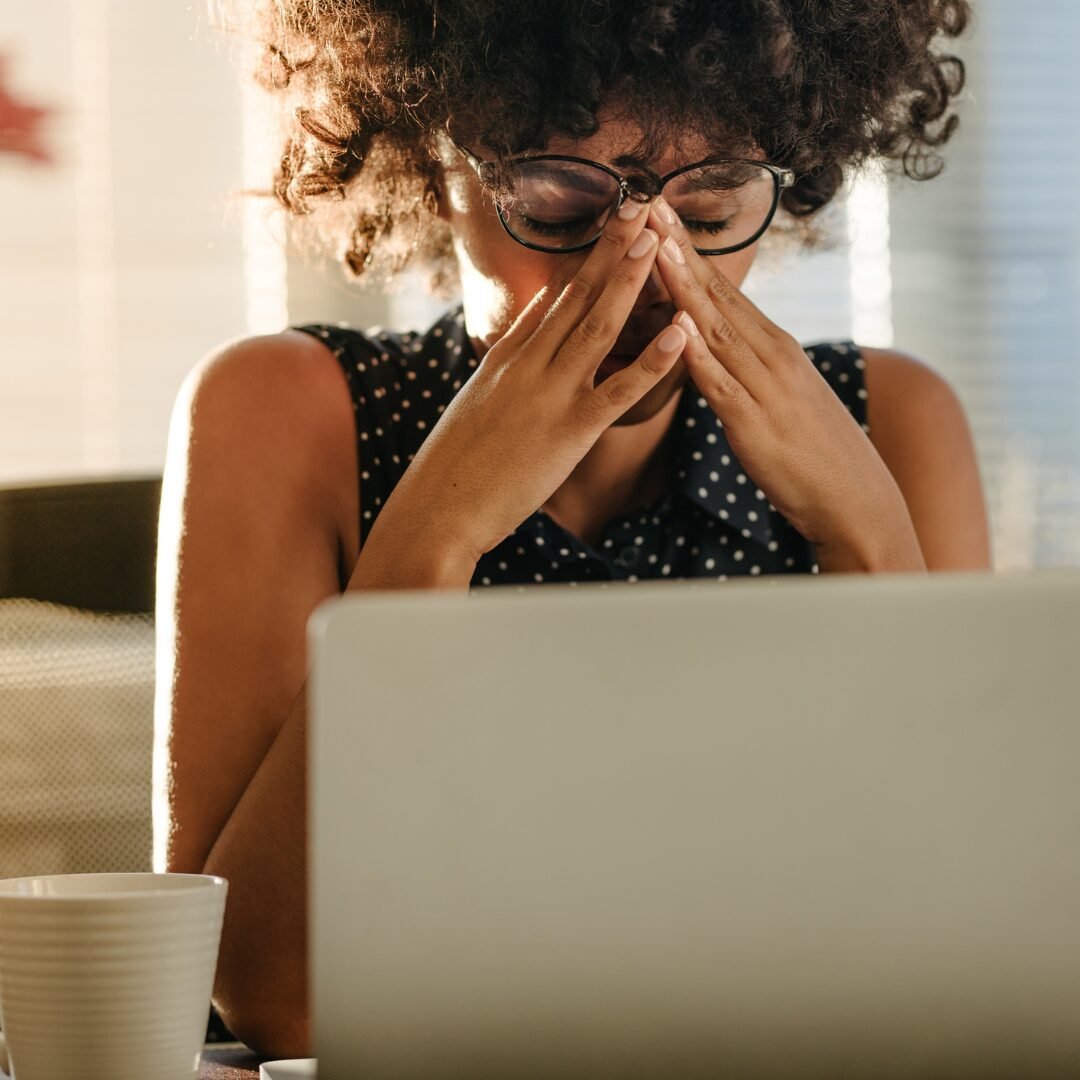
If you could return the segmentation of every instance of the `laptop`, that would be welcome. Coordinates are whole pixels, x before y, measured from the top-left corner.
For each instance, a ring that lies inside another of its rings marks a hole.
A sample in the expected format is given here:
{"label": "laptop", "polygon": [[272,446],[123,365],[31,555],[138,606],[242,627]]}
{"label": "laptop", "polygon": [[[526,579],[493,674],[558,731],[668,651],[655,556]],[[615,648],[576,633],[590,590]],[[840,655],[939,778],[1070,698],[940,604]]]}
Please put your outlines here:
{"label": "laptop", "polygon": [[1074,1078],[1080,1070],[1080,571],[1056,570],[1016,576],[966,573],[492,588],[472,593],[350,594],[323,604],[311,619],[312,917],[314,1042],[320,1080],[785,1077]]}

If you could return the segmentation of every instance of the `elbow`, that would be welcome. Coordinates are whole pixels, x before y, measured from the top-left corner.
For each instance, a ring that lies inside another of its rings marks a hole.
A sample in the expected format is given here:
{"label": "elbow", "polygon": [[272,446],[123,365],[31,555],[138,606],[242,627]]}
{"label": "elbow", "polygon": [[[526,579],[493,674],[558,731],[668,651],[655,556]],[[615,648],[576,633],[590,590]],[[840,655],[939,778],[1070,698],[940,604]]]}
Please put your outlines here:
{"label": "elbow", "polygon": [[224,930],[214,988],[213,1003],[225,1024],[236,1037],[258,1054],[273,1058],[311,1057],[307,981],[303,954],[291,948],[275,951],[264,948],[254,955],[241,955]]}
{"label": "elbow", "polygon": [[294,1007],[284,1008],[259,993],[259,987],[241,988],[219,978],[212,1001],[225,1024],[236,1037],[258,1055],[272,1059],[302,1058],[311,1056],[309,1024],[306,1009],[302,1011]]}
{"label": "elbow", "polygon": [[212,1003],[231,1032],[257,1054],[275,1058],[311,1057],[307,957],[306,913],[282,896],[273,896],[272,882],[248,879],[237,866],[221,866],[222,860],[212,853],[202,872],[224,876],[230,883],[222,931]]}

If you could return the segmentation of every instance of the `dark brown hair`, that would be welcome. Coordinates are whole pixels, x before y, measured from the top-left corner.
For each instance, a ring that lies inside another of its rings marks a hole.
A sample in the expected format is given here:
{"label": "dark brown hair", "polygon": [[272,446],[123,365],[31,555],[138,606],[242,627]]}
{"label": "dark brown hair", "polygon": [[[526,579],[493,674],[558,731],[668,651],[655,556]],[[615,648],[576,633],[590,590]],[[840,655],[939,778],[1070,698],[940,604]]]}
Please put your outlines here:
{"label": "dark brown hair", "polygon": [[965,0],[350,0],[257,0],[255,32],[264,49],[259,81],[281,95],[290,128],[272,191],[288,210],[301,216],[335,200],[342,205],[321,224],[351,275],[392,274],[415,262],[432,269],[432,287],[446,295],[457,285],[448,227],[435,214],[438,173],[431,136],[448,123],[462,143],[492,148],[497,158],[543,150],[553,133],[584,139],[597,131],[599,110],[615,103],[641,127],[642,137],[628,152],[647,159],[690,135],[717,147],[758,145],[772,163],[794,170],[797,183],[783,194],[782,209],[789,222],[803,223],[803,242],[814,243],[810,220],[842,187],[846,171],[876,159],[916,180],[936,176],[943,166],[934,150],[949,140],[959,120],[948,106],[964,86],[964,62],[935,48],[935,38],[962,34],[972,14]]}

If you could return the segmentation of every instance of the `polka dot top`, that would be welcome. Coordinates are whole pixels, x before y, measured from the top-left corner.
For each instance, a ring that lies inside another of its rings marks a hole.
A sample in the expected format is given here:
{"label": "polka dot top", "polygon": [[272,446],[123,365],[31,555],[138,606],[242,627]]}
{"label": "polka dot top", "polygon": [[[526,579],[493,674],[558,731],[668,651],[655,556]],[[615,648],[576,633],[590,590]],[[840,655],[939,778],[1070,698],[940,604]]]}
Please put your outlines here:
{"label": "polka dot top", "polygon": [[[609,521],[596,547],[580,540],[539,509],[478,562],[472,586],[710,578],[722,581],[737,575],[769,575],[819,572],[814,549],[767,500],[742,469],[726,439],[723,425],[691,383],[685,385],[674,421],[672,479],[669,491],[649,506]],[[365,537],[400,477],[445,409],[479,363],[465,329],[462,304],[451,308],[425,332],[395,332],[374,327],[365,333],[343,324],[311,324],[294,327],[321,339],[341,362],[353,399],[360,473],[360,537]],[[808,356],[864,430],[868,432],[863,359],[851,341],[806,347]]]}

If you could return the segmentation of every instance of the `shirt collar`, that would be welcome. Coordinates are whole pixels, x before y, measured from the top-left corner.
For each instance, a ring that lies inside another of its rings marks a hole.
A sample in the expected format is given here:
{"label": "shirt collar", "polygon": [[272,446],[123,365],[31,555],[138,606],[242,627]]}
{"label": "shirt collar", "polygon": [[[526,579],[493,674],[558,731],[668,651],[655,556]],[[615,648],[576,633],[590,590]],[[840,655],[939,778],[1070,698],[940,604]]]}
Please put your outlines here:
{"label": "shirt collar", "polygon": [[[766,546],[774,537],[774,513],[767,499],[757,497],[758,488],[745,472],[731,448],[722,423],[691,381],[686,382],[674,420],[676,486],[681,493],[712,517],[726,524],[741,535],[751,537]],[[742,484],[737,481],[740,475],[746,478]]]}

